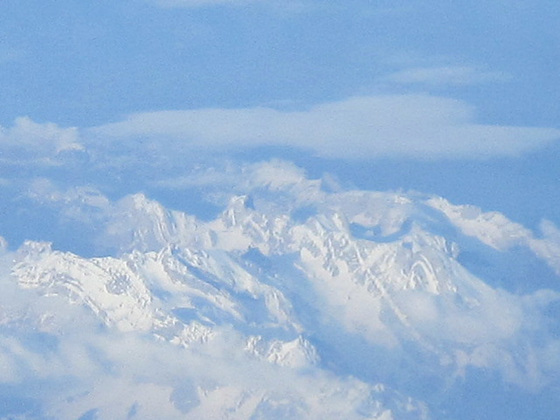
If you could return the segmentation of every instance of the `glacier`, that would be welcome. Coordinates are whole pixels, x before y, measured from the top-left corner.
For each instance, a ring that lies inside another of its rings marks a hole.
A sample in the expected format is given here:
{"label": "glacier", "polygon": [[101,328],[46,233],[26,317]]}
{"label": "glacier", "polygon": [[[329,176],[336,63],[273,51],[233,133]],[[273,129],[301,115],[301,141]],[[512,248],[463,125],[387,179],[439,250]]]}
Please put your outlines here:
{"label": "glacier", "polygon": [[443,198],[413,192],[378,192],[334,188],[324,180],[308,179],[300,170],[276,161],[245,167],[240,182],[207,189],[220,213],[205,219],[178,209],[170,209],[142,192],[112,199],[93,187],[43,188],[30,195],[39,225],[43,214],[56,220],[58,238],[75,234],[87,248],[66,249],[48,236],[14,245],[0,240],[0,331],[0,418],[37,419],[203,418],[228,419],[494,419],[553,418],[560,414],[560,229],[545,220],[536,233],[496,212],[485,212],[475,206],[452,204]]}

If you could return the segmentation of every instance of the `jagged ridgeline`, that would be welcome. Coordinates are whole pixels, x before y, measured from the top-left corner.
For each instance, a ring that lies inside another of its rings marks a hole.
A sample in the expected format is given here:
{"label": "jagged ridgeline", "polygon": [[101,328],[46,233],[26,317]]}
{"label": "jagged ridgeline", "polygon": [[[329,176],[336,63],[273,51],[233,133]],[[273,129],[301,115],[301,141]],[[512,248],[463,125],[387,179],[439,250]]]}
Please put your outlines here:
{"label": "jagged ridgeline", "polygon": [[81,229],[98,256],[82,256],[43,241],[28,241],[13,250],[2,242],[0,321],[0,417],[17,418],[316,419],[550,418],[557,409],[560,366],[559,315],[560,231],[545,221],[537,234],[497,213],[485,213],[475,207],[454,205],[442,198],[414,194],[359,191],[327,191],[320,181],[291,176],[273,180],[253,179],[240,196],[229,188],[229,201],[217,217],[207,220],[166,208],[141,193],[113,201],[92,190],[72,189],[40,204],[59,215],[60,228]]}

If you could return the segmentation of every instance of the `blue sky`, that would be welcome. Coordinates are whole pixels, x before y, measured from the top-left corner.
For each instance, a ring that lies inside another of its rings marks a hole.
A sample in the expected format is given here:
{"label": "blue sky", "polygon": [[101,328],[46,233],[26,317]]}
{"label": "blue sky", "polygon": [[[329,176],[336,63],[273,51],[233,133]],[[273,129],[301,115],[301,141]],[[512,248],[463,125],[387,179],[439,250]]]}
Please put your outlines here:
{"label": "blue sky", "polygon": [[[39,1],[3,0],[0,9],[0,185],[9,186],[26,177],[69,178],[96,184],[107,169],[80,171],[81,166],[104,161],[119,178],[137,176],[128,189],[153,190],[153,195],[165,194],[147,183],[153,176],[188,173],[185,168],[223,159],[257,160],[277,157],[292,160],[316,177],[326,172],[336,175],[343,184],[370,189],[413,189],[445,196],[456,203],[473,203],[487,210],[497,210],[534,228],[543,217],[560,223],[560,117],[558,62],[560,58],[560,6],[553,0],[472,2],[422,1],[205,0]],[[151,167],[143,182],[138,167]]]}

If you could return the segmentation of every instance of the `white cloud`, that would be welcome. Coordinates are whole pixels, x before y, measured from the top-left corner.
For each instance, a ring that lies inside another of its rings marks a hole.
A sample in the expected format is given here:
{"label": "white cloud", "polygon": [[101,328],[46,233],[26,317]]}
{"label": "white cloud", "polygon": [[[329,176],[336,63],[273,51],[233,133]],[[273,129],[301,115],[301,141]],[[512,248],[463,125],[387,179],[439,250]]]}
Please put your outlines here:
{"label": "white cloud", "polygon": [[431,86],[470,85],[491,82],[500,82],[509,80],[510,76],[501,72],[494,72],[484,71],[468,66],[441,66],[437,67],[420,67],[403,70],[389,75],[383,79],[384,81],[402,84],[421,84]]}
{"label": "white cloud", "polygon": [[151,139],[154,149],[167,148],[171,143],[178,149],[218,151],[225,151],[262,146],[284,146],[305,149],[321,156],[333,158],[362,159],[381,157],[400,157],[426,159],[441,158],[486,158],[496,156],[516,156],[544,146],[560,138],[560,130],[552,128],[507,126],[476,124],[472,107],[462,101],[423,94],[410,95],[388,95],[353,97],[342,101],[320,104],[303,111],[283,111],[262,107],[235,109],[208,109],[165,111],[132,114],[123,121],[89,129],[89,135],[122,140],[133,138]]}
{"label": "white cloud", "polygon": [[0,127],[0,150],[4,156],[8,156],[10,162],[27,161],[41,161],[44,163],[53,163],[52,159],[64,152],[70,151],[83,150],[83,146],[79,142],[78,130],[75,128],[61,128],[55,124],[51,123],[40,124],[33,121],[27,117],[20,117],[15,120],[13,127],[9,128]]}
{"label": "white cloud", "polygon": [[238,165],[228,162],[220,167],[197,167],[187,175],[179,177],[175,176],[167,179],[155,181],[151,184],[161,187],[173,189],[179,189],[193,187],[214,187],[225,188],[229,190],[235,189],[237,193],[243,194],[254,189],[267,187],[272,190],[277,190],[315,182],[307,179],[304,170],[289,162],[276,159],[252,164]]}

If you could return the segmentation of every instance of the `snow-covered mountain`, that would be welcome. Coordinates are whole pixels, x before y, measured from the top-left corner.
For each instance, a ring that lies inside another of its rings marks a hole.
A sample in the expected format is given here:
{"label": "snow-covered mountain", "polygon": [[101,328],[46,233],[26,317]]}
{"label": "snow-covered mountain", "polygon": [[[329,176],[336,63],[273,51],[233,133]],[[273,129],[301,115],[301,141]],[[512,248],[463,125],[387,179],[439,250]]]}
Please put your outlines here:
{"label": "snow-covered mountain", "polygon": [[324,180],[308,180],[291,167],[268,163],[248,171],[242,183],[211,194],[227,200],[222,212],[209,221],[166,207],[140,193],[113,201],[92,189],[49,190],[33,197],[35,205],[57,215],[61,228],[70,227],[95,250],[96,257],[58,250],[55,244],[30,240],[13,250],[3,240],[0,273],[4,293],[0,301],[0,401],[3,418],[83,418],[354,419],[501,418],[548,418],[557,413],[560,366],[559,308],[560,296],[560,230],[545,221],[537,234],[497,213],[485,213],[476,207],[451,204],[443,198],[407,193],[332,190]]}

